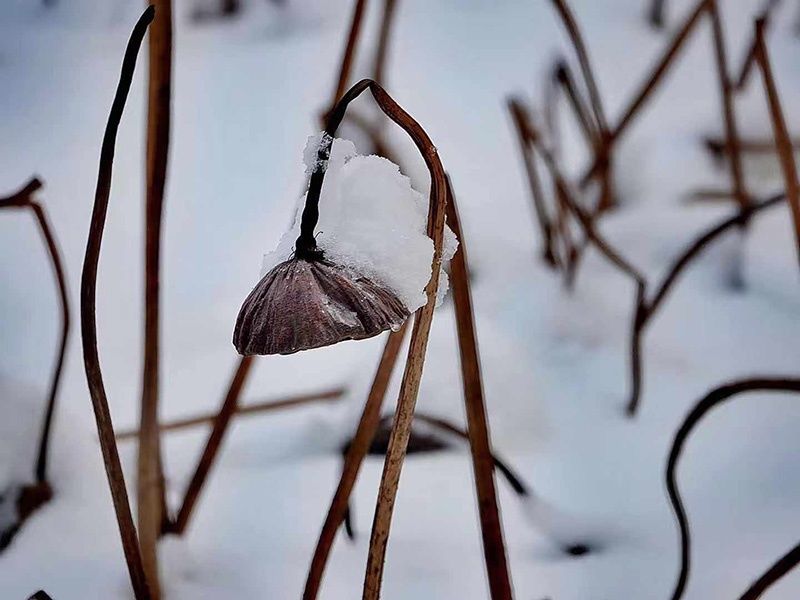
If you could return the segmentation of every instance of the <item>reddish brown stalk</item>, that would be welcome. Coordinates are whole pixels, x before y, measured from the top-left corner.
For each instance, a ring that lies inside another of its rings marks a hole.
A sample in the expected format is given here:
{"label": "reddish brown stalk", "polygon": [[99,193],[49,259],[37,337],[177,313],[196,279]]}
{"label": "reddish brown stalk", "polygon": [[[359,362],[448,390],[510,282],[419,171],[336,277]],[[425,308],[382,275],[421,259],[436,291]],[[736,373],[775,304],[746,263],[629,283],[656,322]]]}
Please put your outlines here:
{"label": "reddish brown stalk", "polygon": [[[347,388],[335,388],[317,393],[310,393],[273,400],[257,402],[251,402],[244,405],[237,405],[235,411],[236,416],[247,416],[302,406],[313,403],[337,401],[345,394]],[[207,413],[160,423],[159,428],[160,432],[178,431],[197,426],[211,424],[217,421],[220,412]],[[138,437],[139,433],[138,429],[122,430],[116,433],[116,439],[119,441]]]}
{"label": "reddish brown stalk", "polygon": [[329,111],[333,109],[347,88],[348,83],[358,41],[363,21],[365,8],[367,3],[366,0],[355,0],[348,36],[344,51],[342,57],[339,75],[333,95],[331,99]]}
{"label": "reddish brown stalk", "polygon": [[[656,89],[691,33],[694,29],[703,13],[707,10],[710,0],[699,0],[696,6],[679,30],[674,36],[666,50],[651,71],[623,112],[618,124],[611,130],[611,137],[614,141],[621,138],[652,92]],[[597,169],[597,165],[592,165],[582,179],[586,179]]]}
{"label": "reddish brown stalk", "polygon": [[799,543],[784,555],[774,564],[746,590],[739,600],[756,600],[761,597],[769,588],[800,563],[800,543]]}
{"label": "reddish brown stalk", "polygon": [[340,478],[319,537],[309,569],[303,595],[303,600],[312,600],[317,598],[327,562],[338,529],[346,516],[350,497],[361,467],[378,428],[381,410],[386,393],[408,326],[408,320],[399,331],[389,334],[355,433],[346,452]]}
{"label": "reddish brown stalk", "polygon": [[554,5],[575,49],[585,84],[587,88],[597,126],[602,138],[607,134],[609,128],[604,113],[602,101],[591,64],[586,46],[571,10],[567,4],[566,0],[551,0]]}
{"label": "reddish brown stalk", "polygon": [[574,46],[579,62],[584,80],[589,96],[597,132],[594,145],[594,162],[597,166],[595,172],[599,175],[600,191],[598,202],[598,213],[610,208],[615,204],[611,163],[613,141],[603,107],[602,101],[591,64],[586,46],[571,10],[567,4],[566,0],[552,0]]}
{"label": "reddish brown stalk", "polygon": [[732,188],[741,208],[746,208],[750,201],[745,185],[742,168],[738,130],[735,113],[732,83],[730,77],[723,30],[717,0],[710,0],[708,7],[709,15],[711,21],[718,78],[722,100],[722,104],[726,136],[726,151],[731,174]]}
{"label": "reddish brown stalk", "polygon": [[159,377],[160,277],[160,254],[163,207],[169,147],[172,52],[172,13],[171,0],[153,0],[158,12],[149,36],[148,114],[147,118],[145,230],[145,288],[144,343],[141,410],[137,481],[138,528],[143,561],[153,597],[160,598],[157,545],[164,521],[166,504],[158,428]]}
{"label": "reddish brown stalk", "polygon": [[58,245],[44,208],[34,197],[35,192],[42,188],[42,182],[35,176],[20,190],[9,197],[0,199],[0,209],[14,207],[30,209],[36,221],[45,243],[53,270],[60,305],[61,321],[60,339],[55,363],[53,367],[41,430],[34,474],[37,483],[42,484],[47,481],[47,470],[48,452],[55,406],[60,384],[70,327],[70,307],[65,274]]}
{"label": "reddish brown stalk", "polygon": [[484,399],[468,272],[465,244],[461,230],[454,196],[448,180],[447,222],[460,241],[458,249],[450,263],[450,274],[457,330],[466,415],[480,519],[483,545],[491,598],[495,600],[507,600],[513,597],[511,581],[507,561],[494,478],[494,464],[491,448],[488,421]]}
{"label": "reddish brown stalk", "polygon": [[554,234],[553,225],[548,214],[544,195],[536,166],[532,156],[526,133],[526,109],[520,100],[513,98],[508,98],[507,104],[517,136],[520,151],[527,176],[530,191],[537,222],[539,226],[542,244],[541,255],[546,264],[551,267],[558,267],[558,262],[554,249]]}
{"label": "reddish brown stalk", "polygon": [[[765,377],[736,381],[712,390],[698,402],[687,416],[675,435],[665,470],[665,477],[669,498],[679,527],[680,539],[680,571],[671,598],[675,600],[682,598],[689,577],[691,550],[691,538],[688,520],[677,484],[676,471],[686,440],[703,418],[714,408],[740,394],[758,391],[771,392],[800,392],[800,379]],[[755,600],[771,585],[790,569],[800,561],[800,553],[796,547],[775,565],[750,588],[740,600]]]}
{"label": "reddish brown stalk", "polygon": [[586,141],[592,149],[597,150],[599,144],[598,133],[588,108],[585,103],[578,89],[571,71],[566,61],[558,61],[554,69],[553,76],[554,80],[565,92],[571,108],[579,124]]}
{"label": "reddish brown stalk", "polygon": [[137,600],[151,600],[153,595],[146,578],[136,532],[134,525],[115,439],[113,427],[99,362],[96,323],[96,288],[99,257],[110,194],[116,136],[135,69],[137,55],[148,26],[153,20],[155,9],[151,6],[142,15],[133,30],[125,53],[119,83],[110,112],[103,140],[94,204],[83,267],[81,286],[81,327],[85,370],[108,480],[133,590]]}
{"label": "reddish brown stalk", "polygon": [[792,145],[774,78],[764,38],[765,21],[761,19],[756,22],[755,29],[755,56],[761,71],[765,94],[767,98],[772,124],[773,133],[783,174],[787,201],[792,215],[799,260],[800,258],[800,188]]}
{"label": "reddish brown stalk", "polygon": [[[435,147],[421,126],[406,112],[374,81],[365,79],[353,86],[342,98],[329,116],[326,131],[330,136],[334,135],[344,116],[348,105],[368,88],[384,114],[407,132],[419,150],[431,175],[431,185],[428,221],[428,234],[434,241],[434,254],[432,264],[432,276],[425,289],[428,302],[417,313],[413,329],[392,432],[383,472],[371,537],[363,594],[364,600],[376,600],[380,592],[384,560],[397,488],[406,450],[423,367],[438,286],[438,274],[441,267],[446,198],[446,184],[444,170]],[[296,256],[313,255],[316,249],[314,233],[319,214],[319,197],[324,177],[324,168],[319,168],[312,174],[301,221],[301,233],[295,245]],[[318,157],[325,160],[330,149],[330,139],[320,145]]]}
{"label": "reddish brown stalk", "polygon": [[[746,88],[750,75],[755,64],[756,56],[755,57],[757,40],[754,38],[752,43],[749,48],[742,63],[739,75],[735,80],[734,89],[737,92],[742,92]],[[766,0],[765,6],[761,13],[760,19],[763,21],[765,29],[769,26],[774,9],[780,4],[780,0]]]}
{"label": "reddish brown stalk", "polygon": [[373,79],[381,85],[385,85],[385,77],[386,65],[389,52],[389,44],[392,30],[392,26],[398,3],[397,0],[384,0],[384,8],[374,62],[373,73]]}
{"label": "reddish brown stalk", "polygon": [[181,535],[186,529],[204,484],[217,456],[225,434],[236,409],[239,398],[254,360],[253,355],[240,358],[219,412],[214,421],[213,427],[195,471],[184,495],[184,499],[170,532]]}

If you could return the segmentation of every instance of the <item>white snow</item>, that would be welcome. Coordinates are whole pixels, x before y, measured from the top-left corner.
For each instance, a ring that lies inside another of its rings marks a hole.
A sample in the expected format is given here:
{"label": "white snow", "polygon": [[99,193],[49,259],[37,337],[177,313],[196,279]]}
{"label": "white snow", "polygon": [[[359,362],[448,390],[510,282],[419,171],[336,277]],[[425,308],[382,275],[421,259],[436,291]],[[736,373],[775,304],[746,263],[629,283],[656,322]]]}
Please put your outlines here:
{"label": "white snow", "polygon": [[[411,312],[426,304],[425,287],[430,279],[433,254],[433,241],[426,234],[428,199],[412,187],[410,179],[401,173],[399,166],[382,157],[358,155],[354,143],[336,137],[331,148],[320,198],[320,216],[316,229],[317,247],[324,251],[326,258],[389,287]],[[299,233],[305,195],[299,203],[293,228],[283,235],[276,250],[264,257],[262,276],[277,264],[289,258]],[[444,268],[455,253],[458,243],[451,229],[446,226],[437,303],[441,303],[448,289],[448,277]],[[321,167],[317,150],[326,133],[309,136],[304,155],[307,175]]]}

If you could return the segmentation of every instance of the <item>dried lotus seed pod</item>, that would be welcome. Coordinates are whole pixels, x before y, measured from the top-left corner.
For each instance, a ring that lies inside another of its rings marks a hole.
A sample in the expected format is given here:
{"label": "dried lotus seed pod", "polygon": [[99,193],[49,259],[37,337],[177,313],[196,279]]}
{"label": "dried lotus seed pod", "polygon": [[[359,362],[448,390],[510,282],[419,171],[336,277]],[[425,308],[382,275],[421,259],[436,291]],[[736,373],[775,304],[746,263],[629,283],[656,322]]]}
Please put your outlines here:
{"label": "dried lotus seed pod", "polygon": [[240,310],[234,330],[233,342],[238,352],[243,355],[291,354],[296,352],[330,345],[343,341],[369,338],[389,329],[398,329],[409,315],[407,308],[394,292],[366,277],[354,274],[350,270],[324,259],[309,260],[294,257],[279,264],[265,275],[245,300]]}

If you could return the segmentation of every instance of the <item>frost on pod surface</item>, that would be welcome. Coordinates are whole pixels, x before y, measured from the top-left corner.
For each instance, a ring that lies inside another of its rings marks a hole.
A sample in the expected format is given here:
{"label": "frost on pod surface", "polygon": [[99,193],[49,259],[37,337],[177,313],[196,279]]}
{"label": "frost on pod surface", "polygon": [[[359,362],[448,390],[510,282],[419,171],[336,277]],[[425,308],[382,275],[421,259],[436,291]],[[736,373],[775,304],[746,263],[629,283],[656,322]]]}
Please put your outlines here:
{"label": "frost on pod surface", "polygon": [[[245,301],[238,316],[234,334],[234,345],[241,354],[288,354],[352,339],[365,339],[388,329],[397,329],[410,314],[426,303],[425,287],[431,276],[433,242],[426,234],[427,200],[411,186],[409,178],[401,174],[398,166],[382,157],[357,155],[353,142],[336,138],[331,149],[319,202],[319,218],[315,230],[319,258],[299,258],[294,256],[294,246],[298,236],[304,202],[300,202],[293,228],[282,237],[276,250],[265,256],[261,280]],[[310,137],[304,156],[308,174],[325,166],[318,163],[317,150],[321,139],[319,135]],[[454,255],[458,243],[451,230],[446,229],[443,265]],[[441,271],[438,302],[447,291],[447,276]]]}

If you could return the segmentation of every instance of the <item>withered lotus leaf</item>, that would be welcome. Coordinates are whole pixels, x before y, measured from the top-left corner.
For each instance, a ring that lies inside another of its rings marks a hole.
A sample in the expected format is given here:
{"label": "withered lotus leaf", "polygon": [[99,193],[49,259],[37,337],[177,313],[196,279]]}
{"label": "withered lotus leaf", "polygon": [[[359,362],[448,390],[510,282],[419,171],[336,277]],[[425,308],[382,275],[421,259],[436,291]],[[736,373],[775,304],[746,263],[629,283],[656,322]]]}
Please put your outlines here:
{"label": "withered lotus leaf", "polygon": [[366,277],[354,274],[344,267],[323,259],[308,260],[294,257],[279,264],[265,275],[245,300],[239,312],[234,331],[233,342],[238,352],[243,355],[291,354],[299,351],[331,345],[341,341],[369,338],[389,329],[397,329],[410,314],[404,304],[391,290]]}

